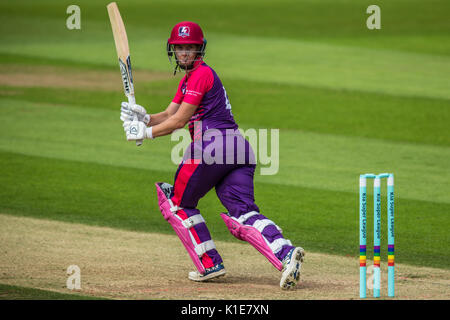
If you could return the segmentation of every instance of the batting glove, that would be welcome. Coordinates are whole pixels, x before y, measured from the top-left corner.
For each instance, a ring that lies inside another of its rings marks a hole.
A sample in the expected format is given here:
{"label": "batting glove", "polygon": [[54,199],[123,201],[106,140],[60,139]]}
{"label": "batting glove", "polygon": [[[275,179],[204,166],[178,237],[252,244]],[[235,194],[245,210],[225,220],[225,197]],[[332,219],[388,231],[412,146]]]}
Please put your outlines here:
{"label": "batting glove", "polygon": [[136,116],[133,121],[124,121],[123,126],[128,141],[142,140],[145,139],[153,139],[152,132],[152,127],[147,127],[145,123],[143,121],[139,121]]}
{"label": "batting glove", "polygon": [[137,115],[138,120],[144,122],[147,126],[150,121],[150,114],[147,114],[146,109],[143,107],[137,104],[131,105],[127,102],[122,102],[121,105],[121,114],[120,119],[125,122],[126,121],[133,121],[135,115],[136,117]]}

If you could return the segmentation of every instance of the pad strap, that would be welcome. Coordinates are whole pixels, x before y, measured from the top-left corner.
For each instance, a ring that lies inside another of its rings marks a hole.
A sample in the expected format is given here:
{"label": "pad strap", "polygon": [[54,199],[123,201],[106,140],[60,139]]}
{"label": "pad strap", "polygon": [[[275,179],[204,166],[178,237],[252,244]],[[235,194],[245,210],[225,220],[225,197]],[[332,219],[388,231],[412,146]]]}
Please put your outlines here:
{"label": "pad strap", "polygon": [[269,243],[264,237],[264,241],[265,239],[267,244],[268,245],[274,254],[278,253],[282,248],[285,244],[286,245],[292,246],[292,245],[291,241],[283,238],[280,238],[275,240],[271,243]]}
{"label": "pad strap", "polygon": [[[278,253],[284,245],[288,245],[292,246],[291,241],[283,238],[276,239],[271,243],[263,236],[265,241],[274,254]],[[274,225],[281,234],[282,229],[275,224],[272,220],[268,219],[262,219],[254,221],[252,227],[256,228],[261,234],[266,227],[270,225]],[[230,217],[242,225],[251,217],[261,214],[255,211],[251,211],[243,215],[238,218]]]}
{"label": "pad strap", "polygon": [[198,224],[202,223],[206,223],[204,219],[201,215],[202,214],[198,214],[193,216],[192,216],[182,221],[183,225],[188,229]]}
{"label": "pad strap", "polygon": [[263,219],[261,220],[257,220],[253,223],[253,227],[255,227],[258,231],[262,233],[265,227],[269,226],[270,225],[274,225],[281,234],[282,232],[281,228],[277,226],[274,222],[268,219]]}
{"label": "pad strap", "polygon": [[210,250],[215,249],[216,247],[213,240],[209,240],[195,246],[195,251],[200,258],[204,253],[205,253]]}
{"label": "pad strap", "polygon": [[174,213],[175,213],[180,210],[184,208],[177,206],[176,207],[173,203],[171,199],[167,199],[170,205],[170,211]]}
{"label": "pad strap", "polygon": [[250,217],[257,215],[259,215],[259,213],[255,211],[250,211],[252,212],[249,212],[243,215],[236,219],[237,218],[231,217],[233,218],[239,222],[239,223],[243,225]]}
{"label": "pad strap", "polygon": [[[262,233],[265,227],[269,225],[274,225],[281,234],[283,230],[272,221],[268,219],[263,219],[261,220],[256,220],[253,224],[252,226],[256,228],[258,231]],[[242,225],[244,225],[247,220],[252,217],[256,215],[260,215],[260,213],[255,211],[251,211],[237,218],[231,217]]]}

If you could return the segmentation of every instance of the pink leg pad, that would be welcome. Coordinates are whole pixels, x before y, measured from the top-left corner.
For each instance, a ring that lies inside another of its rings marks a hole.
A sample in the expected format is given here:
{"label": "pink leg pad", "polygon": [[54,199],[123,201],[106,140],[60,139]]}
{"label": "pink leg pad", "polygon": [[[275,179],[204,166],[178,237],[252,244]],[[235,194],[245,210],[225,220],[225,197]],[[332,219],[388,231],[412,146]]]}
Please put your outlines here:
{"label": "pink leg pad", "polygon": [[274,267],[281,271],[283,267],[281,262],[274,254],[267,244],[262,234],[255,228],[251,226],[241,224],[225,213],[221,213],[221,216],[232,235],[238,239],[250,243],[254,247],[274,265]]}
{"label": "pink leg pad", "polygon": [[183,244],[191,258],[198,271],[202,274],[206,272],[204,267],[200,260],[200,259],[195,250],[195,245],[194,247],[195,240],[192,236],[188,228],[183,224],[182,220],[176,213],[177,209],[171,201],[160,187],[161,183],[155,183],[156,187],[159,204],[160,209],[163,216],[171,225]]}

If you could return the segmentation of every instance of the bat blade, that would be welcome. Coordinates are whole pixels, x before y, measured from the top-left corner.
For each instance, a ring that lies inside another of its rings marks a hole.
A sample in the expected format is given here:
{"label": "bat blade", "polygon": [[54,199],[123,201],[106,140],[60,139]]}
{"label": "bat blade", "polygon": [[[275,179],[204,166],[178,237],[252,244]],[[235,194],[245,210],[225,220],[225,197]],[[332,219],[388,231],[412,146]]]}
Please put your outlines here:
{"label": "bat blade", "polygon": [[[116,48],[117,53],[119,61],[119,65],[122,77],[122,79],[125,95],[126,95],[130,104],[135,104],[134,87],[133,81],[131,64],[129,47],[127,35],[125,27],[117,5],[115,2],[111,2],[111,3],[107,5],[107,9],[111,25]],[[142,140],[136,141],[136,143],[138,146],[142,144]]]}

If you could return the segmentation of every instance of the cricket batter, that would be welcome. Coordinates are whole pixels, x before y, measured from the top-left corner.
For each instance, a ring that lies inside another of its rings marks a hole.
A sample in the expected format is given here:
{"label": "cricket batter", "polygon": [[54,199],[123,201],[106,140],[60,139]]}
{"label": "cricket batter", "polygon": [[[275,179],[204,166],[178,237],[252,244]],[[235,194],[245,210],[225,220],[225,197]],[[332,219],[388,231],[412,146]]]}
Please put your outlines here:
{"label": "cricket batter", "polygon": [[[175,96],[164,112],[149,115],[142,106],[122,102],[121,117],[128,141],[150,139],[171,134],[175,130],[188,126],[192,140],[175,175],[173,186],[167,183],[156,183],[160,209],[165,219],[170,223],[189,254],[197,270],[189,273],[188,278],[194,281],[203,281],[223,276],[225,272],[223,261],[212,239],[203,217],[197,207],[199,200],[214,187],[221,202],[229,212],[220,214],[231,233],[237,238],[251,244],[262,254],[282,273],[280,283],[281,289],[291,289],[298,283],[305,250],[300,247],[293,246],[290,241],[284,238],[279,227],[260,212],[254,200],[253,180],[255,167],[253,150],[248,142],[240,133],[231,111],[231,105],[224,87],[216,72],[203,61],[207,42],[199,25],[192,22],[179,22],[172,30],[167,43],[167,52],[169,59],[175,58],[176,64],[174,75],[179,70],[186,72],[180,82]],[[214,143],[216,161],[212,163],[204,151]],[[214,130],[214,137],[207,137],[210,130]]]}

